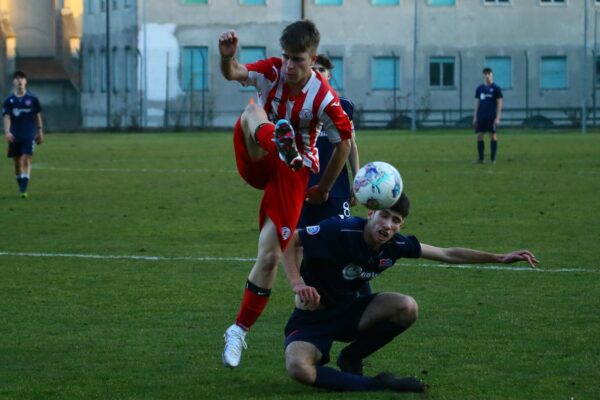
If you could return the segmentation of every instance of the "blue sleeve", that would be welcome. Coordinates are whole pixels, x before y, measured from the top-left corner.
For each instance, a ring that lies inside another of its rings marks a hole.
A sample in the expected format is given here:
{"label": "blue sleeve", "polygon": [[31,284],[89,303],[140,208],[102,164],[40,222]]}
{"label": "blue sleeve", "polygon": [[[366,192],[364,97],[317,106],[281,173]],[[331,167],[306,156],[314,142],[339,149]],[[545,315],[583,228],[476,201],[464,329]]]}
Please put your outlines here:
{"label": "blue sleeve", "polygon": [[496,95],[496,99],[500,99],[504,97],[503,96],[501,88],[498,86],[496,86],[497,91]]}
{"label": "blue sleeve", "polygon": [[477,99],[479,99],[481,88],[481,86],[479,86],[476,88],[475,97]]}
{"label": "blue sleeve", "polygon": [[33,107],[33,112],[34,114],[39,113],[42,111],[42,108],[38,98],[36,97],[34,98]]}
{"label": "blue sleeve", "polygon": [[349,100],[345,98],[340,97],[340,102],[343,109],[345,111],[351,121],[353,118],[353,111],[354,107],[353,103]]}
{"label": "blue sleeve", "polygon": [[394,249],[396,258],[420,258],[422,253],[421,246],[419,240],[414,236],[405,236],[400,234],[396,234],[392,240],[394,241]]}
{"label": "blue sleeve", "polygon": [[10,113],[10,104],[8,100],[9,99],[6,99],[3,104],[2,113],[2,115],[9,115]]}

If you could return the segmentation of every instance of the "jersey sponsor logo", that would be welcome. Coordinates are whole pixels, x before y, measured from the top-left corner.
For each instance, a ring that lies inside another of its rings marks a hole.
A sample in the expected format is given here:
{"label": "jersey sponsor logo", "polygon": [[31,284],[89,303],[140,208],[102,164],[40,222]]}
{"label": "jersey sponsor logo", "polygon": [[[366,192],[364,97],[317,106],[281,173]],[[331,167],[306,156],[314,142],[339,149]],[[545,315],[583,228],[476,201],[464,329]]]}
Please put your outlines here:
{"label": "jersey sponsor logo", "polygon": [[306,227],[306,231],[308,235],[316,235],[320,230],[320,226],[318,225],[314,225],[316,226],[308,226]]}
{"label": "jersey sponsor logo", "polygon": [[32,102],[30,99],[26,99],[25,101],[25,105],[27,106],[31,106]]}
{"label": "jersey sponsor logo", "polygon": [[302,109],[299,113],[300,118],[303,119],[312,119],[313,117],[312,111],[309,109]]}
{"label": "jersey sponsor logo", "polygon": [[345,280],[366,279],[370,279],[375,277],[379,274],[375,272],[367,272],[363,271],[362,267],[354,264],[348,264],[342,271],[342,275]]}
{"label": "jersey sponsor logo", "polygon": [[19,117],[21,113],[27,113],[31,112],[31,109],[13,108],[12,112],[15,117]]}
{"label": "jersey sponsor logo", "polygon": [[340,106],[340,102],[335,102],[330,105],[333,107],[338,107]]}
{"label": "jersey sponsor logo", "polygon": [[281,234],[284,241],[288,240],[291,235],[291,231],[289,227],[282,227],[281,230]]}
{"label": "jersey sponsor logo", "polygon": [[380,259],[379,262],[379,266],[382,267],[391,267],[394,263],[395,262],[391,259],[387,258],[383,259]]}

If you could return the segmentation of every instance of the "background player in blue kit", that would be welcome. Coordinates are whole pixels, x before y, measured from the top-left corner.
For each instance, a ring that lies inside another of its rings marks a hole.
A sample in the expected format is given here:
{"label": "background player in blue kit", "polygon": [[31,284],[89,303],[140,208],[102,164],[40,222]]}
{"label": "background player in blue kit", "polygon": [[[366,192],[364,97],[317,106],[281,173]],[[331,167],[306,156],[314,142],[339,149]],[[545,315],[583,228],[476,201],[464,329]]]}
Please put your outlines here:
{"label": "background player in blue kit", "polygon": [[[326,202],[319,204],[304,203],[299,222],[297,228],[303,228],[310,225],[315,225],[320,221],[335,215],[348,219],[351,215],[349,208],[355,204],[352,193],[351,186],[352,177],[355,175],[359,168],[359,157],[354,135],[351,140],[351,147],[348,162],[351,172],[350,176],[346,164],[335,181],[330,192],[328,200]],[[321,131],[317,139],[316,144],[319,154],[321,169],[317,174],[310,174],[308,188],[318,185],[322,177],[323,173],[331,158],[335,145],[329,141],[326,131]],[[330,59],[324,54],[319,54],[316,58],[315,62],[312,68],[330,81],[333,65]],[[343,97],[339,97],[340,103],[343,109],[348,116],[352,121],[354,104],[351,101]]]}
{"label": "background player in blue kit", "polygon": [[501,89],[493,81],[493,72],[491,68],[487,67],[483,69],[484,79],[484,84],[479,85],[476,90],[475,97],[475,105],[473,122],[477,135],[478,163],[484,163],[484,151],[485,147],[484,138],[484,133],[488,132],[490,135],[490,146],[491,152],[490,161],[495,164],[498,144],[496,131],[500,122],[500,118],[503,102],[503,97]]}
{"label": "background player in blue kit", "polygon": [[[418,315],[418,306],[413,297],[396,292],[384,292],[358,297],[357,292],[366,282],[393,266],[399,258],[422,258],[448,263],[511,263],[525,260],[532,268],[539,262],[528,249],[498,254],[463,248],[442,248],[420,243],[416,237],[398,234],[409,213],[410,203],[404,192],[394,206],[389,209],[369,212],[367,220],[357,217],[347,219],[331,218],[316,225],[297,230],[291,240],[289,248],[303,246],[304,257],[300,267],[293,251],[284,253],[286,274],[296,294],[295,302],[296,306],[285,328],[286,366],[288,374],[299,382],[321,388],[350,391],[371,391],[387,389],[406,392],[423,392],[426,386],[415,377],[397,378],[386,372],[373,377],[363,376],[362,361],[391,341],[414,323]],[[350,342],[341,352],[337,360],[339,371],[326,366],[333,341]]]}
{"label": "background player in blue kit", "polygon": [[24,72],[16,71],[13,75],[13,93],[3,102],[3,121],[5,137],[8,142],[8,157],[13,158],[17,182],[19,186],[20,195],[23,199],[27,197],[27,189],[30,177],[31,165],[35,144],[42,144],[44,137],[40,103],[37,97],[26,90],[27,78]]}

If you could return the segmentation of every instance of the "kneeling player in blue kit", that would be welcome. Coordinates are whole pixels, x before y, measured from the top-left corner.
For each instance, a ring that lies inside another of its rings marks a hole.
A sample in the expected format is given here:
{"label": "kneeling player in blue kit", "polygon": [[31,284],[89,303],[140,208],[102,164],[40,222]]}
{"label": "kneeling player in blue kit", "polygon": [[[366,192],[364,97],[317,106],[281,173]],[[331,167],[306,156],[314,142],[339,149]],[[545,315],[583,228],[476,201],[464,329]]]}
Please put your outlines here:
{"label": "kneeling player in blue kit", "polygon": [[[404,192],[398,201],[389,209],[369,212],[367,220],[357,217],[346,219],[330,218],[317,225],[296,231],[284,256],[286,273],[296,295],[295,308],[285,328],[285,348],[286,368],[289,375],[299,382],[321,388],[344,391],[366,391],[389,390],[404,392],[424,392],[426,387],[422,381],[412,376],[400,378],[385,372],[372,377],[363,376],[363,360],[384,346],[411,326],[418,317],[418,304],[412,296],[394,292],[385,292],[359,297],[358,292],[365,283],[392,266],[401,258],[422,258],[448,263],[509,263],[525,261],[534,268],[538,261],[530,251],[522,250],[499,254],[463,248],[442,248],[420,243],[416,237],[398,234],[409,213],[410,203]],[[349,343],[341,352],[337,360],[339,370],[325,366],[330,360],[329,352],[334,341]],[[293,248],[303,246],[303,262],[299,266]]]}

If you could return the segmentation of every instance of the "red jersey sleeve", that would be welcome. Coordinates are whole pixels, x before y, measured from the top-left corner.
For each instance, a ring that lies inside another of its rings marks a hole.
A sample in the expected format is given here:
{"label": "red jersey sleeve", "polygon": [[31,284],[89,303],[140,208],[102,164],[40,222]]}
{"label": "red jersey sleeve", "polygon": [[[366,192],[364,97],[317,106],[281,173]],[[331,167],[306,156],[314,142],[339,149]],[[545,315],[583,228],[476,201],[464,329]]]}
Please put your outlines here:
{"label": "red jersey sleeve", "polygon": [[264,89],[264,85],[271,86],[273,82],[276,82],[279,76],[279,72],[281,67],[281,59],[273,57],[255,62],[244,65],[249,70],[248,78],[245,82],[241,82],[243,86],[253,86],[260,90]]}
{"label": "red jersey sleeve", "polygon": [[324,102],[325,106],[320,113],[320,119],[323,123],[323,130],[327,133],[329,142],[335,143],[353,138],[354,132],[354,127],[349,117],[341,106],[341,103],[337,95],[331,90],[326,97]]}

